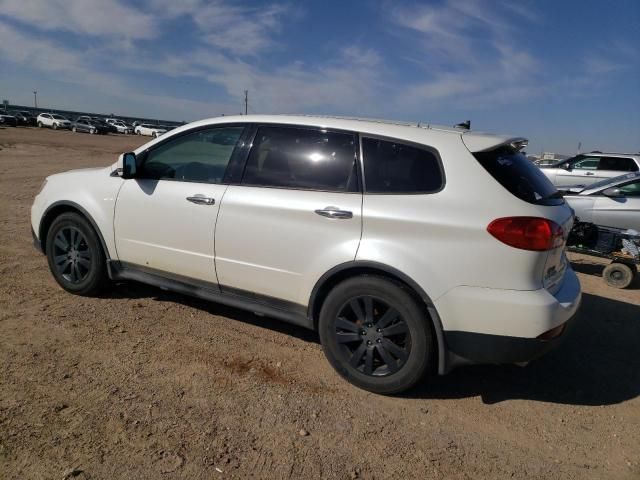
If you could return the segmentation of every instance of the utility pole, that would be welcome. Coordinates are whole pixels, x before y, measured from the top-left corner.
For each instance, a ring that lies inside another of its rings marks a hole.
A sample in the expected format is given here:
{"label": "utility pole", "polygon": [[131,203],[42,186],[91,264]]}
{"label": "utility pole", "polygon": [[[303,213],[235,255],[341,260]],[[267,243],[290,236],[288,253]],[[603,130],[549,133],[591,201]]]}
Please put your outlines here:
{"label": "utility pole", "polygon": [[245,107],[244,111],[245,117],[248,113],[248,90],[246,90],[244,91],[245,95],[244,101]]}
{"label": "utility pole", "polygon": [[34,108],[36,109],[38,108],[37,103],[37,91],[33,91],[34,97]]}

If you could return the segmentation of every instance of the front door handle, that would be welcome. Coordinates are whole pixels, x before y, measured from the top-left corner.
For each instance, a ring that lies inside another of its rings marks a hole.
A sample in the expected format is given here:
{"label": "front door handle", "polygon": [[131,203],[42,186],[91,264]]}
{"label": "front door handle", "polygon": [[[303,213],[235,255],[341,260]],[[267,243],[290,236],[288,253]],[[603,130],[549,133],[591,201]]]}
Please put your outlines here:
{"label": "front door handle", "polygon": [[201,194],[196,194],[196,195],[188,197],[186,197],[186,200],[193,203],[197,204],[206,205],[214,205],[215,203],[215,199],[210,197],[207,197]]}
{"label": "front door handle", "polygon": [[328,206],[323,209],[314,210],[316,214],[329,218],[336,219],[350,219],[353,217],[353,213],[351,211],[341,210],[337,207],[332,206]]}
{"label": "front door handle", "polygon": [[596,175],[594,174],[596,173],[592,172],[589,171],[585,173],[585,175],[590,176]]}

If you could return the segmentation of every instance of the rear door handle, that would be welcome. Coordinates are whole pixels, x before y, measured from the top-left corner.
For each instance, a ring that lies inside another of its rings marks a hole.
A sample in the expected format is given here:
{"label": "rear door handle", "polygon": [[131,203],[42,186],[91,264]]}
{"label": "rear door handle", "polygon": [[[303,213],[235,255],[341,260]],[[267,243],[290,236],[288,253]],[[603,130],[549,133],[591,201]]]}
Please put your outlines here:
{"label": "rear door handle", "polygon": [[188,197],[186,197],[186,200],[193,203],[197,204],[206,205],[214,205],[215,203],[215,199],[210,197],[207,197],[201,194],[196,194],[196,195]]}
{"label": "rear door handle", "polygon": [[341,210],[337,207],[332,206],[328,206],[322,209],[315,210],[315,213],[321,216],[334,219],[350,219],[353,217],[353,213],[351,211]]}
{"label": "rear door handle", "polygon": [[585,175],[590,176],[592,176],[596,174],[593,172],[589,172],[589,171],[585,173]]}

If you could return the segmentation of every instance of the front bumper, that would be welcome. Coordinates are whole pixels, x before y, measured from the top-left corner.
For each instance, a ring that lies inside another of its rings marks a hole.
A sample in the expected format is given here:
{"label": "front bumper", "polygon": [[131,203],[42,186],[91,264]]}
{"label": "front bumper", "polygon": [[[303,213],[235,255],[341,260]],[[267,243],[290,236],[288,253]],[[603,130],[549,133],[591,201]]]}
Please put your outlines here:
{"label": "front bumper", "polygon": [[40,252],[40,253],[44,253],[42,247],[42,245],[34,231],[32,227],[31,230],[34,248]]}
{"label": "front bumper", "polygon": [[444,339],[448,352],[447,371],[458,364],[502,364],[526,362],[537,358],[559,344],[566,335],[569,325],[573,323],[581,301],[581,289],[576,274],[570,268],[566,271],[561,288],[553,295],[546,290],[520,291],[458,287],[436,302],[444,327]]}

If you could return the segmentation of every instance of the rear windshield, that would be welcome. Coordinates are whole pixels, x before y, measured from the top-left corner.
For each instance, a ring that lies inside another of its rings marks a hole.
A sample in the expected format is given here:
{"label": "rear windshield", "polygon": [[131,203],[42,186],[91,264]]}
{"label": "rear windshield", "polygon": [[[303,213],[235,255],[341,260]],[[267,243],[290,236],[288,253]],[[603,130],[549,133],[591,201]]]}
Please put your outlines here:
{"label": "rear windshield", "polygon": [[479,162],[491,175],[497,181],[512,194],[528,203],[551,206],[564,203],[562,196],[544,174],[523,154],[506,147],[502,147],[497,149],[485,152],[478,152],[473,154]]}

